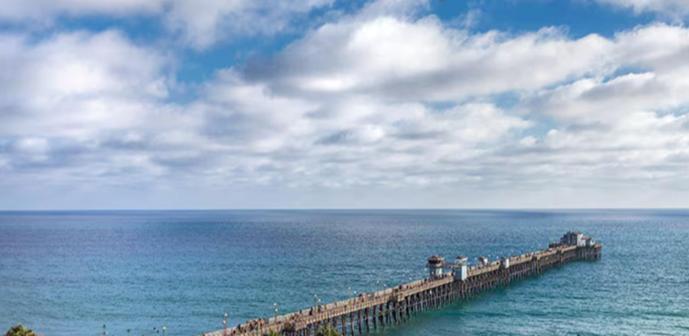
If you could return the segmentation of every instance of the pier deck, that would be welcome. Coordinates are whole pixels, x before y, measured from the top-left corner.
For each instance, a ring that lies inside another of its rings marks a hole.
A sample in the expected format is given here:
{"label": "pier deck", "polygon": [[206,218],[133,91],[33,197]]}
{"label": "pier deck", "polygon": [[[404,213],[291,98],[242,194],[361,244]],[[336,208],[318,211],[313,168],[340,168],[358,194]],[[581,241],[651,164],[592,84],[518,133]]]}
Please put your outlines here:
{"label": "pier deck", "polygon": [[577,232],[569,232],[562,238],[560,243],[552,244],[546,249],[471,266],[467,264],[465,258],[450,266],[451,271],[446,273],[442,270],[447,267],[442,258],[436,256],[429,258],[429,267],[435,267],[428,278],[407,283],[394,287],[370,293],[364,293],[349,299],[313,307],[267,319],[254,319],[238,326],[203,334],[209,336],[265,335],[272,331],[278,334],[303,336],[314,335],[321,326],[328,325],[334,327],[343,335],[360,335],[374,329],[383,328],[387,325],[404,322],[414,313],[439,307],[455,300],[464,299],[497,286],[509,284],[511,281],[538,274],[552,267],[579,260],[596,260],[601,257],[602,245]]}

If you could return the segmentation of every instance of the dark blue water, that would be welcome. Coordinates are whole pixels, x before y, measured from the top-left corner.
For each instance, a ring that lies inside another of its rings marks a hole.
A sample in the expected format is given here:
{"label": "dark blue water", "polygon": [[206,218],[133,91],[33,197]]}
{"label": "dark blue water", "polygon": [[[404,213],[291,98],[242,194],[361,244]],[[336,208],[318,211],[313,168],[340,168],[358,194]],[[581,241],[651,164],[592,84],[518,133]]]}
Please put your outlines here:
{"label": "dark blue water", "polygon": [[385,330],[388,335],[689,335],[689,211],[617,210],[613,211],[212,211],[116,212],[0,212],[0,329],[22,322],[47,335],[99,335],[106,324],[109,335],[154,334],[153,329],[166,325],[169,335],[193,335],[221,328],[222,314],[228,311],[232,325],[250,318],[272,315],[273,303],[278,303],[282,312],[312,305],[314,293],[327,301],[424,276],[424,259],[432,254],[497,257],[542,248],[571,228],[584,231],[605,244],[602,261],[575,263],[435,312],[423,314],[401,327]]}

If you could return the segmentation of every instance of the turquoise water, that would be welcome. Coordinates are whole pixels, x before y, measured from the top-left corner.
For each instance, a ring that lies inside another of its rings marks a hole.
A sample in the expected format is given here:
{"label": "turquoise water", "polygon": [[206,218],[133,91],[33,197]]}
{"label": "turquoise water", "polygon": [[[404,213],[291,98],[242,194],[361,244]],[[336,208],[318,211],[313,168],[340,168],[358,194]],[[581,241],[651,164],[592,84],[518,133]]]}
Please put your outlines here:
{"label": "turquoise water", "polygon": [[542,248],[571,228],[583,231],[604,243],[602,261],[575,263],[437,311],[421,314],[408,324],[384,332],[393,335],[689,335],[689,211],[622,210],[610,211],[378,211],[175,211],[81,212],[0,212],[0,329],[20,321],[47,335],[99,335],[105,323],[109,335],[154,334],[153,328],[167,326],[169,335],[193,335],[220,328],[223,312],[229,312],[231,325],[250,318],[272,315],[273,303],[278,303],[282,312],[312,305],[314,293],[326,301],[347,297],[353,292],[369,291],[424,276],[424,260],[431,254],[497,257]]}

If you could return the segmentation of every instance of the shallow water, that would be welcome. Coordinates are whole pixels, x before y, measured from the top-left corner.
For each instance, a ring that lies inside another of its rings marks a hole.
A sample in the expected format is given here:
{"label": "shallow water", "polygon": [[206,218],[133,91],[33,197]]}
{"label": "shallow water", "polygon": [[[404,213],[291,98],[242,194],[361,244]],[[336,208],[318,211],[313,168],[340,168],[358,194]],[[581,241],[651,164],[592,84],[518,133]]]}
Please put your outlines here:
{"label": "shallow water", "polygon": [[389,335],[667,335],[689,334],[689,265],[687,246],[689,239],[689,211],[669,210],[551,211],[359,210],[355,211],[130,211],[104,212],[0,212],[0,329],[20,321],[47,335],[99,335],[106,324],[109,335],[154,334],[153,327],[167,326],[169,335],[192,335],[221,328],[223,311],[229,312],[231,325],[250,318],[273,315],[273,303],[279,303],[281,313],[312,305],[315,293],[325,302],[350,296],[354,292],[369,291],[424,276],[424,260],[431,254],[499,257],[542,248],[571,228],[583,231],[604,243],[603,260],[570,264],[547,273],[439,310],[419,315],[409,323],[384,331]]}

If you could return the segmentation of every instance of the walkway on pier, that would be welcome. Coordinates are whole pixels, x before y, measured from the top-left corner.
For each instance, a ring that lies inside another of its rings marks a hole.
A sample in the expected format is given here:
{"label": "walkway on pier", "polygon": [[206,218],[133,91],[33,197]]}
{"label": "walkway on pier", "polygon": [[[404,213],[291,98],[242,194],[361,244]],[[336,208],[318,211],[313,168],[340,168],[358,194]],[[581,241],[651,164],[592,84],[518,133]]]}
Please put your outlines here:
{"label": "walkway on pier", "polygon": [[404,321],[413,313],[440,306],[453,300],[466,298],[499,285],[507,285],[510,281],[539,273],[554,266],[577,260],[594,260],[600,258],[602,245],[595,243],[584,245],[552,244],[548,249],[506,258],[489,263],[467,267],[465,279],[458,278],[458,272],[442,274],[438,276],[412,282],[370,293],[363,293],[356,297],[328,304],[311,307],[296,312],[265,319],[252,320],[235,327],[204,334],[210,336],[264,335],[271,331],[286,335],[314,335],[320,326],[329,325],[341,330],[343,335],[361,334],[366,330]]}

